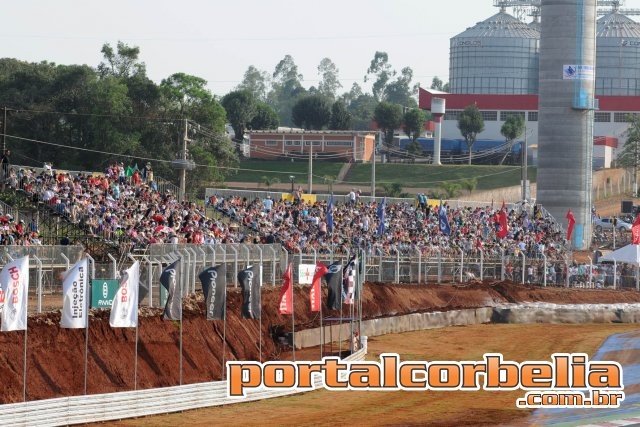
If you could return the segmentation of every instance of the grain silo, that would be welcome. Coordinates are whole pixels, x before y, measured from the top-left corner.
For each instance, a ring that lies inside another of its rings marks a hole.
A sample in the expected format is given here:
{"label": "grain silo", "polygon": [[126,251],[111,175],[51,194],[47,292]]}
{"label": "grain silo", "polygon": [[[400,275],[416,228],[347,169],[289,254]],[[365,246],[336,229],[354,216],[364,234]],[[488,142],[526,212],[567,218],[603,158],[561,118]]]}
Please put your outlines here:
{"label": "grain silo", "polygon": [[538,55],[540,32],[507,13],[502,6],[500,12],[453,37],[450,42],[449,83],[451,93],[480,94],[536,94],[538,87]]}
{"label": "grain silo", "polygon": [[597,38],[596,61],[597,66],[596,79],[596,95],[640,96],[640,24],[626,16],[623,11],[618,9],[618,4],[614,2],[612,9],[597,21]]}
{"label": "grain silo", "polygon": [[591,241],[592,165],[594,100],[595,86],[596,0],[541,0],[541,37],[540,48],[539,87],[538,157],[537,192],[538,201],[557,219],[567,224],[565,217],[569,209],[573,210],[576,221],[572,239],[575,248],[586,249]]}

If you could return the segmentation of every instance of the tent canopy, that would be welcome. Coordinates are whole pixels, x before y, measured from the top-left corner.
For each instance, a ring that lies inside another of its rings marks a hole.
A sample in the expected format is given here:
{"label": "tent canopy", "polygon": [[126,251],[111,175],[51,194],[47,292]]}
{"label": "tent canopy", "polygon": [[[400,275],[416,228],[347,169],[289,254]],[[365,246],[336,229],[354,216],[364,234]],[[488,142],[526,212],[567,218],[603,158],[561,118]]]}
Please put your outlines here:
{"label": "tent canopy", "polygon": [[600,258],[599,261],[607,261],[619,263],[627,263],[636,265],[640,265],[640,245],[629,244],[606,255]]}

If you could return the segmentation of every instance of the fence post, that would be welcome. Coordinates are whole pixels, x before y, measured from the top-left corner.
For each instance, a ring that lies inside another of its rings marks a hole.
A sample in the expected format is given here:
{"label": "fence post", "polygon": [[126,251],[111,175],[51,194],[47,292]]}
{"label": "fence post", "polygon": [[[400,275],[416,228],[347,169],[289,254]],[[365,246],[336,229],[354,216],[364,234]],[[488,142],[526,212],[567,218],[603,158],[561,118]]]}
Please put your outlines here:
{"label": "fence post", "polygon": [[442,249],[438,248],[438,260],[437,279],[437,283],[440,284],[442,279],[442,263],[441,250]]}
{"label": "fence post", "polygon": [[396,259],[395,278],[395,282],[396,284],[400,283],[400,256],[399,251],[396,251]]}
{"label": "fence post", "polygon": [[[261,248],[260,245],[256,245],[257,250],[258,248],[259,254],[259,260],[260,270],[262,273],[263,269],[263,253]],[[261,277],[261,282],[259,283],[263,283]],[[275,283],[271,283],[274,285],[275,285]]]}
{"label": "fence post", "polygon": [[[234,254],[234,280],[235,286],[237,289],[238,285],[238,277],[237,279],[238,273],[238,250],[233,246],[228,246],[233,250]],[[225,263],[226,261],[226,251],[225,253]]]}
{"label": "fence post", "polygon": [[146,262],[148,266],[147,276],[148,284],[149,307],[153,307],[153,297],[152,299],[153,290],[152,273],[153,265],[150,259],[145,255],[141,256]]}
{"label": "fence post", "polygon": [[33,257],[35,260],[37,264],[36,272],[37,276],[37,290],[38,296],[37,309],[38,313],[42,313],[42,263],[40,259],[35,255]]}
{"label": "fence post", "polygon": [[66,270],[69,270],[70,268],[70,261],[69,259],[64,253],[60,252],[61,257],[65,260],[66,266]]}
{"label": "fence post", "polygon": [[89,254],[85,254],[86,258],[89,260],[90,264],[90,279],[94,279],[95,277],[95,260]]}
{"label": "fence post", "polygon": [[107,255],[112,262],[112,277],[113,279],[117,279],[117,260],[110,254],[112,253],[108,253]]}
{"label": "fence post", "polygon": [[547,256],[546,256],[543,251],[542,255],[543,259],[543,286],[546,287],[547,285]]}
{"label": "fence post", "polygon": [[[565,286],[568,288],[570,285],[570,279],[569,264],[567,259],[565,258],[565,282]],[[615,288],[615,276],[614,278],[614,290]],[[615,266],[615,262],[614,260],[614,264]]]}
{"label": "fence post", "polygon": [[377,258],[379,259],[378,276],[378,281],[381,282],[382,282],[383,274],[383,268],[382,257],[381,255]]}
{"label": "fence post", "polygon": [[245,268],[248,268],[251,262],[250,259],[250,251],[247,245],[243,244],[242,246],[246,251],[247,256],[246,260],[246,264]]}
{"label": "fence post", "polygon": [[526,257],[524,251],[519,252],[522,256],[522,267],[521,280],[522,280],[521,284],[525,284],[526,263]]}
{"label": "fence post", "polygon": [[193,256],[192,261],[193,259],[192,266],[193,264],[191,280],[191,285],[192,293],[196,293],[195,292],[197,273],[197,253],[194,248],[195,247],[188,247],[187,249]]}
{"label": "fence post", "polygon": [[504,281],[505,279],[505,253],[504,248],[501,248],[501,281]]}
{"label": "fence post", "polygon": [[421,259],[421,252],[418,248],[417,250],[418,254],[418,283],[420,283],[422,282],[421,273],[422,264]]}
{"label": "fence post", "polygon": [[589,262],[589,280],[588,284],[589,288],[593,287],[593,262],[591,256],[588,256]]}
{"label": "fence post", "polygon": [[617,262],[614,260],[613,281],[613,288],[616,289],[617,281]]}
{"label": "fence post", "polygon": [[464,260],[464,252],[461,248],[460,250],[460,256],[461,254],[460,264],[460,283],[463,283],[463,278]]}
{"label": "fence post", "polygon": [[479,248],[480,254],[480,280],[482,283],[483,279],[484,275],[483,276],[484,264],[484,253],[483,249]]}

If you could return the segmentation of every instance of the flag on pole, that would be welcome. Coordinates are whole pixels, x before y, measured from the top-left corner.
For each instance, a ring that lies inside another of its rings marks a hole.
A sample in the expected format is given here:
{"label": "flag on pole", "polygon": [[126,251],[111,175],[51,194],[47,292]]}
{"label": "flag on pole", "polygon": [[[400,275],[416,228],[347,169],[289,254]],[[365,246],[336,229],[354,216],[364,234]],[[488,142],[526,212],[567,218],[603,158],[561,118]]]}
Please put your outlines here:
{"label": "flag on pole", "polygon": [[292,298],[293,298],[292,268],[292,264],[289,263],[285,272],[282,277],[284,281],[283,282],[280,298],[279,313],[282,314],[292,314],[293,312]]}
{"label": "flag on pole", "polygon": [[327,305],[329,310],[339,310],[342,303],[342,289],[341,291],[343,277],[342,274],[342,266],[340,262],[336,262],[328,266],[326,274],[325,275],[328,286],[328,296]]}
{"label": "flag on pole", "polygon": [[182,294],[180,282],[180,265],[179,260],[177,260],[166,267],[162,272],[159,279],[160,283],[167,291],[167,300],[165,305],[163,319],[166,320],[180,320],[182,316]]}
{"label": "flag on pole", "polygon": [[312,284],[310,294],[311,311],[321,311],[321,280],[324,275],[328,272],[328,268],[322,262],[317,262]]}
{"label": "flag on pole", "polygon": [[225,263],[221,265],[207,268],[199,274],[199,278],[202,284],[203,293],[205,298],[205,302],[206,316],[208,320],[223,320],[226,315],[226,268]]}
{"label": "flag on pole", "polygon": [[571,238],[574,227],[576,221],[573,213],[569,207],[569,209],[566,218],[568,220],[567,235],[567,240],[571,241]]}
{"label": "flag on pole", "polygon": [[138,319],[138,298],[140,271],[139,263],[137,260],[130,268],[122,272],[119,282],[119,288],[113,300],[109,322],[111,327],[137,327]]}
{"label": "flag on pole", "polygon": [[260,287],[260,276],[254,272],[254,267],[251,266],[238,273],[238,280],[241,284],[243,297],[242,312],[242,317],[246,319],[260,319],[261,314]]}
{"label": "flag on pole", "polygon": [[385,214],[386,200],[386,196],[378,206],[377,211],[377,217],[378,221],[377,234],[379,235],[383,235],[385,231]]}
{"label": "flag on pole", "polygon": [[450,235],[451,232],[449,223],[447,215],[446,209],[442,204],[442,200],[440,200],[439,215],[438,213],[439,221],[439,226],[442,233],[446,235]]}
{"label": "flag on pole", "polygon": [[354,304],[355,283],[355,279],[358,265],[358,260],[357,255],[353,255],[349,261],[343,272],[344,276],[343,281],[343,303],[351,305]]}
{"label": "flag on pole", "polygon": [[0,331],[4,332],[8,331],[27,330],[27,308],[29,277],[29,255],[24,257],[10,262],[6,264],[0,273],[0,285],[5,296],[2,313],[2,322]]}
{"label": "flag on pole", "polygon": [[640,244],[640,214],[638,214],[638,215],[632,226],[632,230],[631,228],[632,234],[632,244]]}
{"label": "flag on pole", "polygon": [[88,263],[87,258],[83,258],[71,267],[65,274],[63,281],[63,305],[60,324],[61,328],[85,328],[87,325],[88,294],[87,289],[88,269]]}
{"label": "flag on pole", "polygon": [[327,206],[326,219],[327,217],[327,228],[328,232],[332,232],[333,231],[334,221],[333,214],[334,206],[333,197],[333,193],[331,193],[328,205]]}
{"label": "flag on pole", "polygon": [[501,211],[500,209],[499,215],[499,219],[497,232],[497,236],[500,238],[504,238],[507,236],[508,232],[508,222],[505,202],[503,200]]}

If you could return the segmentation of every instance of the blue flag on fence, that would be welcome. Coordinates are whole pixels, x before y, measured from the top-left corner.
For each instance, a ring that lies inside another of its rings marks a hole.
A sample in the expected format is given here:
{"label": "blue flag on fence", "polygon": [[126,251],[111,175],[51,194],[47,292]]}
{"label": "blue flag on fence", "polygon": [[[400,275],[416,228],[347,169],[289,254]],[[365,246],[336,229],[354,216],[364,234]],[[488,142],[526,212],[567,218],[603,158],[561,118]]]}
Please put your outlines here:
{"label": "blue flag on fence", "polygon": [[385,214],[386,200],[386,196],[378,206],[377,211],[377,217],[378,221],[377,234],[379,235],[383,235],[385,231]]}
{"label": "blue flag on fence", "polygon": [[442,205],[442,201],[440,199],[439,218],[439,224],[441,232],[446,235],[450,235],[450,231],[451,232],[449,223],[446,212],[446,208]]}
{"label": "blue flag on fence", "polygon": [[331,193],[329,201],[327,208],[326,219],[327,217],[327,230],[332,233],[333,229],[334,222],[333,215],[333,210],[334,206],[333,201],[333,193]]}

